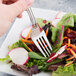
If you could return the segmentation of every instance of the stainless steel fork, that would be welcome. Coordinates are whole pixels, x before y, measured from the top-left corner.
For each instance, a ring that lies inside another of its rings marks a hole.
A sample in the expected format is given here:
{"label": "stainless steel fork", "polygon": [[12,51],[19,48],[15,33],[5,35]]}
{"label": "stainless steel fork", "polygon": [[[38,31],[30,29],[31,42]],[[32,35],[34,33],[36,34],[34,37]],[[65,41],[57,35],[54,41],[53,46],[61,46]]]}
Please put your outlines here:
{"label": "stainless steel fork", "polygon": [[31,38],[34,43],[43,55],[45,57],[49,57],[51,53],[52,49],[50,44],[48,40],[44,31],[45,30],[42,30],[39,26],[37,22],[31,9],[30,7],[27,11],[27,12],[32,23],[32,28],[33,26],[31,34]]}

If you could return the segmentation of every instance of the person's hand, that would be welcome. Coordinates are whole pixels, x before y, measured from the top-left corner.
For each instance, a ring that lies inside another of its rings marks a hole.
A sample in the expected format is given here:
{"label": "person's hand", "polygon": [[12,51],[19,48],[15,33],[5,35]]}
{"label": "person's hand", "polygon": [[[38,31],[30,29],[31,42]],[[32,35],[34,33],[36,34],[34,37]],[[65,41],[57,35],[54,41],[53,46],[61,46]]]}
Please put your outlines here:
{"label": "person's hand", "polygon": [[0,36],[4,34],[8,29],[13,21],[15,17],[17,17],[21,18],[22,17],[21,13],[27,9],[32,5],[33,1],[34,0],[0,0],[0,11],[1,9],[0,14]]}

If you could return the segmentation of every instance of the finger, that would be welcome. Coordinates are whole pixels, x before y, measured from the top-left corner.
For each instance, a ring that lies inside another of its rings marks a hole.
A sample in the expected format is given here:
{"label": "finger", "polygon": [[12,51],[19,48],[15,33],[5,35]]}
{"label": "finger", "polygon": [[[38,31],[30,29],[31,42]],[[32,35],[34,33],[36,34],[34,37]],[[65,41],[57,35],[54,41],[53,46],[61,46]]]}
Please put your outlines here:
{"label": "finger", "polygon": [[4,0],[0,0],[0,3],[4,2],[2,1]]}
{"label": "finger", "polygon": [[17,1],[18,0],[3,0],[3,4],[11,4]]}
{"label": "finger", "polygon": [[18,0],[2,0],[5,2],[16,2]]}
{"label": "finger", "polygon": [[4,3],[8,5],[14,3],[12,2],[5,2],[7,3]]}
{"label": "finger", "polygon": [[16,17],[17,16],[28,8],[32,5],[33,1],[34,0],[20,0],[14,3],[9,6],[12,12],[12,15]]}
{"label": "finger", "polygon": [[14,2],[19,1],[17,0],[8,0]]}
{"label": "finger", "polygon": [[21,18],[22,18],[22,14],[21,14],[16,17]]}

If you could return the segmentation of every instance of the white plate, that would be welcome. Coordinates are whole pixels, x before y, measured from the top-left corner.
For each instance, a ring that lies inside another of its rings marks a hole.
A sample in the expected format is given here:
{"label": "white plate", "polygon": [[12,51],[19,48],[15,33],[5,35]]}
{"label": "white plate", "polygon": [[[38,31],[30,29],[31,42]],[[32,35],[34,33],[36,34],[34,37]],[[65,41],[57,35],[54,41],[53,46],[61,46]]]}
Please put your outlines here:
{"label": "white plate", "polygon": [[[20,19],[17,18],[14,23],[13,26],[7,36],[1,47],[0,52],[0,58],[2,58],[6,56],[8,52],[8,45],[10,45],[19,40],[21,31],[26,27],[29,25],[31,25],[30,20],[26,11],[25,13],[24,11],[23,15],[24,16]],[[49,21],[53,20],[57,13],[58,12],[50,10],[46,10],[35,8],[33,8],[33,11],[36,18],[42,18],[47,20],[51,20]],[[0,71],[12,74],[20,76],[26,76],[24,75],[28,76],[27,75],[20,72],[15,71],[10,68],[11,65],[9,64],[4,63],[0,63]],[[38,74],[36,75],[32,75],[35,76],[43,76],[41,75],[47,76],[51,76],[51,73],[42,73],[44,72]]]}

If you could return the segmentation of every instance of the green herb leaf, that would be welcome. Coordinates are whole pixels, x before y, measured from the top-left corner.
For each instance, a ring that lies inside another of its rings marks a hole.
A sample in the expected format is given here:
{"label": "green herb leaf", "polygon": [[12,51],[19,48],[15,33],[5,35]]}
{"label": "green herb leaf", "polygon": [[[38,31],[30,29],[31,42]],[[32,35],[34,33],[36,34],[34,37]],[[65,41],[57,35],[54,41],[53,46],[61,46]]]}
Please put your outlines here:
{"label": "green herb leaf", "polygon": [[46,64],[45,60],[33,59],[30,58],[27,64],[25,65],[29,68],[35,65],[37,65],[39,70],[40,70],[46,65],[45,62]]}
{"label": "green herb leaf", "polygon": [[44,60],[48,59],[47,58],[40,55],[34,52],[29,52],[28,54],[30,58],[39,59]]}

